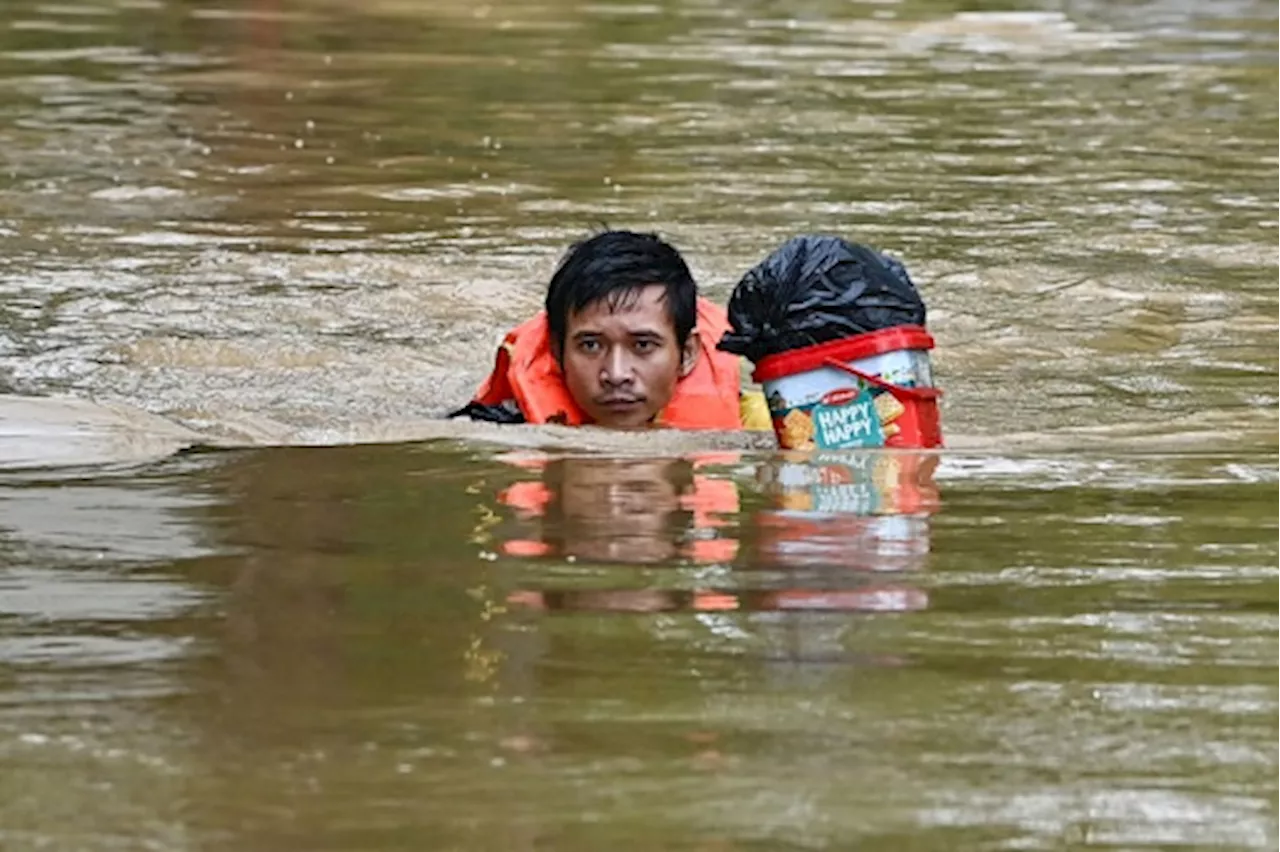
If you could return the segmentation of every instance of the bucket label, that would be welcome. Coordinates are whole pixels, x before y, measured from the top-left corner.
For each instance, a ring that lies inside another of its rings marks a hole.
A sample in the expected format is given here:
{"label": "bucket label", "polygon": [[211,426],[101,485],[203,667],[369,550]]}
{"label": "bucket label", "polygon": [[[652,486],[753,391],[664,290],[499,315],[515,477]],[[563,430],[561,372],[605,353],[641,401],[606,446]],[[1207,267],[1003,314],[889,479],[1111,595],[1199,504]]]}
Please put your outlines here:
{"label": "bucket label", "polygon": [[809,449],[842,450],[881,447],[885,445],[886,429],[883,424],[883,417],[875,398],[867,388],[857,390],[841,389],[826,394],[814,404],[784,408],[784,414],[775,420],[782,446],[793,449]]}
{"label": "bucket label", "polygon": [[872,396],[865,388],[855,393],[850,390],[839,390],[828,394],[811,410],[814,421],[814,442],[819,449],[848,449],[884,446],[885,438]]}

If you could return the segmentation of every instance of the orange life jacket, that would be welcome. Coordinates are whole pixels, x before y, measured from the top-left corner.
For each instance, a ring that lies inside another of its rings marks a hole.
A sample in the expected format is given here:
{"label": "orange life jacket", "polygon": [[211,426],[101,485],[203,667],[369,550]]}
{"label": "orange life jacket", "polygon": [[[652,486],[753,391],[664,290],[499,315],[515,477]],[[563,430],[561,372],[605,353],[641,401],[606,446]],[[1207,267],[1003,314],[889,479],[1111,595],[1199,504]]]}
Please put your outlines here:
{"label": "orange life jacket", "polygon": [[[589,422],[588,417],[571,397],[553,349],[545,311],[540,313],[508,333],[498,352],[494,369],[475,395],[475,402],[485,405],[499,405],[508,400],[515,400],[527,422],[581,425]],[[681,429],[740,430],[740,370],[737,356],[715,349],[715,345],[730,327],[724,310],[700,297],[697,301],[697,328],[699,332],[700,352],[693,370],[678,382],[673,398],[656,419],[657,425]]]}

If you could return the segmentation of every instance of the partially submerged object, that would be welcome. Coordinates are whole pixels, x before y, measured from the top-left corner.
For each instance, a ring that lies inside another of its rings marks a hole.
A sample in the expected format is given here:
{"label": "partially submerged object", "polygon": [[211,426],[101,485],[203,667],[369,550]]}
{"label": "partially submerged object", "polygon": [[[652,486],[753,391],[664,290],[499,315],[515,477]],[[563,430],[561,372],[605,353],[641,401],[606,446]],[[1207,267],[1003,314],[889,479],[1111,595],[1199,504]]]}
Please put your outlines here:
{"label": "partially submerged object", "polygon": [[37,397],[0,394],[0,471],[34,468],[74,467],[107,464],[121,465],[146,463],[167,457],[182,450],[210,443],[208,437],[153,414],[130,406],[63,397]]}
{"label": "partially submerged object", "polygon": [[926,307],[902,263],[870,248],[832,236],[806,235],[790,239],[742,278],[732,294],[728,310],[732,330],[723,336],[717,348],[749,357],[755,364],[754,378],[763,384],[779,445],[785,449],[930,448],[942,446],[937,401],[928,352],[935,344],[925,327]]}

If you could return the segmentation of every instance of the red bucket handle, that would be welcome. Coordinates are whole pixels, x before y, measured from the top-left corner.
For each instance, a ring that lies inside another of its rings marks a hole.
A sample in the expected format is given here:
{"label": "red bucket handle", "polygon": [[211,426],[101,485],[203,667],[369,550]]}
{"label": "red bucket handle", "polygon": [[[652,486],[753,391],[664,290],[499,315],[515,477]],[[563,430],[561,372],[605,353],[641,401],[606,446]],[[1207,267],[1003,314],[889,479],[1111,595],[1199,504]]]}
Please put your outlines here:
{"label": "red bucket handle", "polygon": [[825,366],[840,370],[872,385],[887,391],[899,400],[910,400],[914,401],[935,400],[942,395],[941,389],[931,387],[907,387],[893,384],[885,381],[879,377],[857,369],[835,358],[829,357],[822,360]]}

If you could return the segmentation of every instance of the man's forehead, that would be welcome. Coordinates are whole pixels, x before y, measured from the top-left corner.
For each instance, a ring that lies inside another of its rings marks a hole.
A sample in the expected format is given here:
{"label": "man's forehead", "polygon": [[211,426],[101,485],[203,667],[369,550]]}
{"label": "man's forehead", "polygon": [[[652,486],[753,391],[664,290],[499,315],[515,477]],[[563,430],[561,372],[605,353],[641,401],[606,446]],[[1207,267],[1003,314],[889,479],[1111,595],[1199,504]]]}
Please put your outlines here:
{"label": "man's forehead", "polygon": [[615,290],[603,298],[587,304],[580,310],[570,312],[569,323],[574,326],[593,326],[607,323],[614,326],[620,325],[636,330],[671,331],[673,326],[673,321],[667,308],[665,288],[657,284],[633,288]]}

